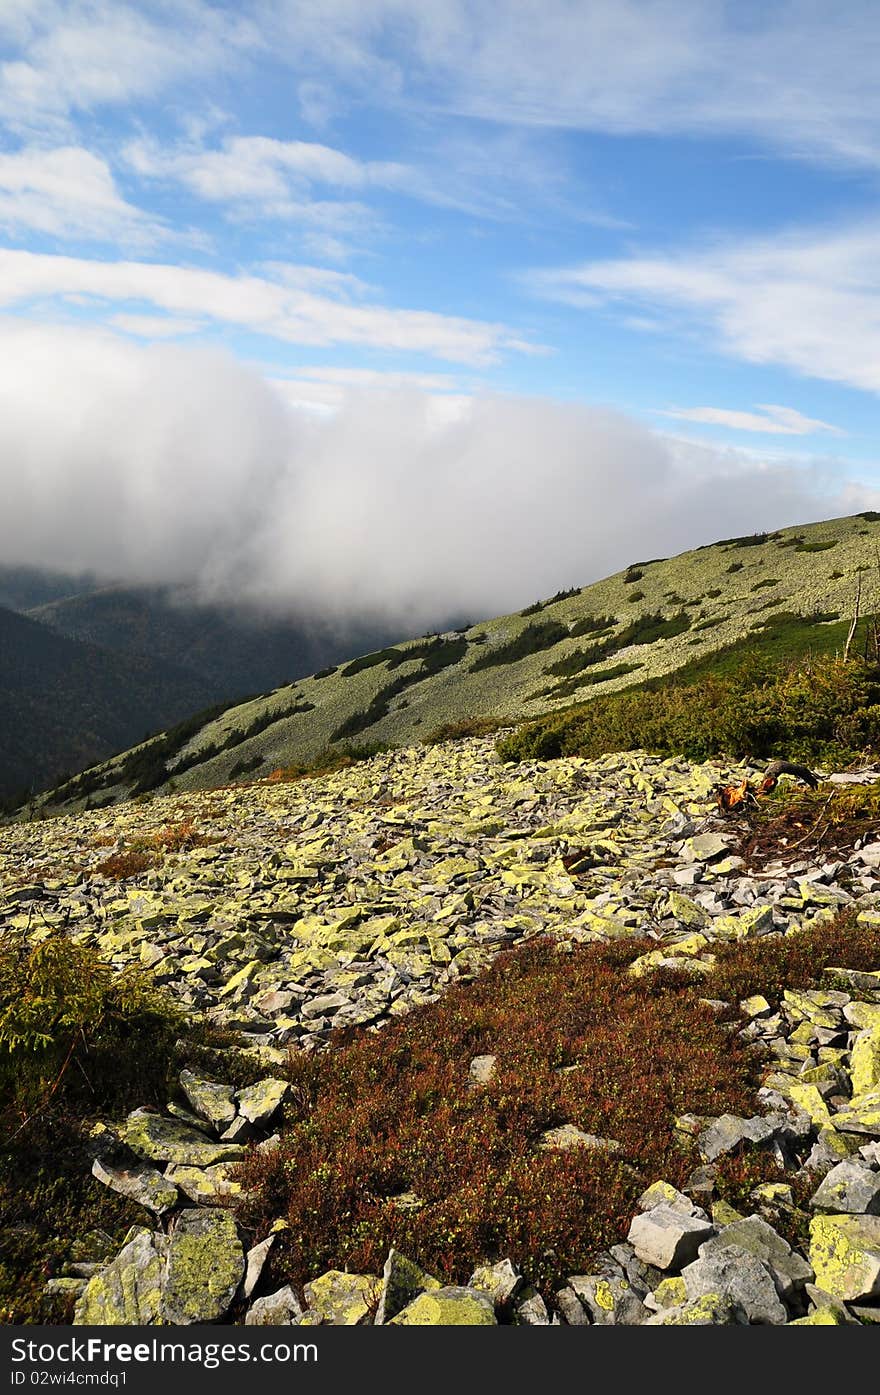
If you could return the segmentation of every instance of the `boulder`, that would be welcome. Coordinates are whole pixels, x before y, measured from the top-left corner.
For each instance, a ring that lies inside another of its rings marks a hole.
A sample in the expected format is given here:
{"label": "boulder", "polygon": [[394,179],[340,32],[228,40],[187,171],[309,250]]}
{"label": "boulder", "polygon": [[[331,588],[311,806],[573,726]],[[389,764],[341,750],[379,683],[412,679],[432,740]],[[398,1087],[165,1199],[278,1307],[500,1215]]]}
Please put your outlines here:
{"label": "boulder", "polygon": [[810,1266],[761,1216],[752,1215],[734,1221],[724,1226],[718,1234],[701,1245],[699,1253],[701,1258],[730,1248],[747,1251],[765,1263],[771,1272],[782,1297],[788,1297],[814,1277]]}
{"label": "boulder", "polygon": [[862,1299],[880,1296],[880,1216],[825,1215],[815,1217],[810,1224],[810,1261],[815,1272],[817,1286],[842,1302],[856,1302]]}
{"label": "boulder", "polygon": [[464,1287],[445,1287],[429,1293],[425,1292],[418,1296],[390,1321],[390,1325],[426,1325],[430,1326],[485,1325],[497,1325],[492,1302],[486,1294]]}
{"label": "boulder", "polygon": [[731,1246],[700,1257],[684,1268],[682,1272],[690,1302],[707,1295],[718,1295],[729,1304],[737,1318],[750,1324],[785,1325],[789,1316],[779,1297],[772,1273],[768,1265],[747,1250]]}
{"label": "boulder", "polygon": [[235,1117],[234,1087],[202,1079],[189,1070],[182,1070],[179,1077],[180,1084],[190,1105],[197,1115],[209,1122],[214,1128],[220,1131],[229,1125]]}
{"label": "boulder", "polygon": [[628,1238],[640,1260],[661,1270],[679,1269],[695,1257],[702,1242],[715,1233],[712,1224],[679,1207],[663,1203],[635,1217],[630,1226]]}
{"label": "boulder", "polygon": [[350,1274],[332,1269],[304,1286],[304,1296],[309,1309],[324,1323],[331,1325],[361,1325],[369,1322],[371,1312],[378,1300],[381,1286],[378,1276]]}
{"label": "boulder", "polygon": [[219,1163],[238,1160],[244,1155],[244,1149],[236,1144],[215,1142],[206,1139],[205,1135],[176,1120],[145,1111],[135,1111],[127,1120],[121,1131],[123,1139],[137,1156],[150,1160],[205,1167]]}
{"label": "boulder", "polygon": [[73,1320],[74,1325],[120,1325],[135,1326],[156,1324],[160,1319],[161,1293],[165,1267],[164,1238],[139,1227],[114,1259],[88,1282],[76,1305]]}
{"label": "boulder", "polygon": [[835,1213],[868,1214],[875,1215],[880,1214],[880,1172],[873,1169],[863,1160],[842,1160],[826,1174],[819,1187],[810,1199],[809,1204],[813,1209]]}
{"label": "boulder", "polygon": [[375,1320],[375,1325],[382,1325],[388,1322],[401,1311],[421,1292],[438,1290],[442,1287],[441,1282],[429,1274],[416,1263],[392,1248],[385,1263]]}
{"label": "boulder", "polygon": [[236,1092],[239,1114],[256,1127],[263,1127],[268,1124],[286,1096],[289,1086],[287,1082],[276,1078],[267,1078]]}
{"label": "boulder", "polygon": [[180,1213],[168,1238],[166,1268],[161,1297],[161,1317],[164,1322],[179,1325],[217,1322],[224,1316],[231,1304],[244,1274],[245,1265],[242,1247],[233,1217],[227,1211],[190,1209]]}
{"label": "boulder", "polygon": [[272,1294],[257,1299],[251,1306],[245,1316],[245,1325],[261,1325],[276,1326],[294,1324],[302,1315],[302,1308],[292,1288],[288,1285]]}

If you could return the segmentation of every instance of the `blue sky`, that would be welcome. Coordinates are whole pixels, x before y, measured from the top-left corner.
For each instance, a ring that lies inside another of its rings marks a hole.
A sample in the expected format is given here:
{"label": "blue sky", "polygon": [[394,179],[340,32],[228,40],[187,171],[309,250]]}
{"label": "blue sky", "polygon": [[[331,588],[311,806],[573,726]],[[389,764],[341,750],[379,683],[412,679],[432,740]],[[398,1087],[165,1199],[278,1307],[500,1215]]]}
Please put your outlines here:
{"label": "blue sky", "polygon": [[[217,353],[268,388],[286,412],[322,419],[357,408],[360,422],[387,420],[392,402],[416,394],[428,419],[461,422],[482,397],[527,403],[565,437],[570,423],[590,455],[589,414],[609,409],[674,455],[678,474],[743,471],[743,492],[754,491],[754,469],[789,472],[785,506],[816,516],[867,498],[880,483],[875,414],[880,380],[880,18],[875,1],[573,0],[213,0],[4,0],[0,6],[0,330],[19,437],[6,437],[7,486],[33,514],[61,466],[72,501],[95,488],[69,438],[119,400],[96,449],[149,498],[143,441],[127,438],[122,419],[187,414],[156,365],[202,364],[208,377]],[[439,456],[452,481],[461,465],[448,431]],[[46,529],[27,534],[35,560],[57,546]],[[246,485],[251,438],[239,463],[224,466]],[[0,546],[20,550],[20,515]]]}

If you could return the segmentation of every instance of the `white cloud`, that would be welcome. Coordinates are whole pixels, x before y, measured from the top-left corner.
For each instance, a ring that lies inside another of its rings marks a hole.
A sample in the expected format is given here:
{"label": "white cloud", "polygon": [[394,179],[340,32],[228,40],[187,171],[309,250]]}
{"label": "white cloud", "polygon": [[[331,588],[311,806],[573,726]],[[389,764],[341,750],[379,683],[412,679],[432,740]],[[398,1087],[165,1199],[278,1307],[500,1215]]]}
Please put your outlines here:
{"label": "white cloud", "polygon": [[880,492],[844,481],[831,464],[797,468],[789,462],[766,463],[743,452],[669,440],[616,413],[531,398],[482,397],[455,401],[453,410],[437,411],[437,396],[416,386],[346,393],[332,413],[289,412],[271,385],[221,352],[167,345],[144,347],[105,333],[0,321],[0,494],[0,553],[7,562],[86,570],[138,582],[191,583],[208,593],[328,618],[384,617],[408,629],[462,612],[478,619],[605,575],[640,556],[670,553],[721,537],[878,506]]}
{"label": "white cloud", "polygon": [[124,239],[142,245],[150,245],[166,234],[166,230],[122,198],[117,189],[110,169],[104,160],[81,147],[66,146],[50,149],[27,148],[14,153],[0,152],[0,226],[9,232],[32,231],[56,237],[72,237],[101,241]]}
{"label": "white cloud", "polygon": [[820,229],[681,251],[673,254],[619,258],[530,273],[524,280],[534,293],[588,309],[606,304],[620,304],[626,317],[634,306],[657,315],[665,311],[674,328],[696,328],[709,333],[716,348],[752,363],[781,365],[806,376],[821,378],[874,392],[880,391],[880,222],[835,229]]}
{"label": "white cloud", "polygon": [[880,47],[875,0],[841,0],[833,7],[818,0],[783,0],[775,5],[745,6],[724,0],[545,0],[539,8],[525,0],[429,0],[417,5],[400,0],[264,0],[264,20],[284,36],[277,48],[297,71],[308,69],[313,82],[326,72],[373,101],[431,111],[442,110],[505,123],[576,128],[622,134],[642,133],[752,136],[795,155],[876,165],[880,159],[880,94],[876,80]]}
{"label": "white cloud", "polygon": [[106,105],[119,105],[154,96],[176,80],[191,82],[207,73],[235,65],[245,52],[254,50],[261,41],[250,19],[238,17],[234,8],[219,8],[198,0],[147,0],[141,5],[104,0],[37,0],[29,5],[17,0],[3,20],[11,38],[20,44],[16,55],[0,65],[0,120],[16,131],[29,132],[66,129],[71,114]]}
{"label": "white cloud", "polygon": [[141,303],[166,313],[246,329],[283,341],[314,345],[351,344],[423,354],[475,365],[492,364],[505,350],[540,351],[503,325],[417,310],[398,309],[331,298],[326,292],[329,280],[324,269],[314,269],[314,290],[309,288],[307,268],[296,268],[294,285],[256,275],[232,276],[191,267],[139,262],[105,262],[0,249],[0,306],[10,307],[53,298],[90,297],[139,314]]}
{"label": "white cloud", "polygon": [[181,337],[197,333],[205,328],[204,321],[173,316],[167,316],[119,313],[110,317],[107,323],[112,327],[139,338],[149,340]]}
{"label": "white cloud", "polygon": [[751,412],[713,407],[669,408],[658,414],[671,418],[704,424],[715,425],[748,432],[799,436],[820,432],[841,436],[847,434],[839,428],[822,420],[808,417],[795,409],[775,404],[758,404],[758,410]]}

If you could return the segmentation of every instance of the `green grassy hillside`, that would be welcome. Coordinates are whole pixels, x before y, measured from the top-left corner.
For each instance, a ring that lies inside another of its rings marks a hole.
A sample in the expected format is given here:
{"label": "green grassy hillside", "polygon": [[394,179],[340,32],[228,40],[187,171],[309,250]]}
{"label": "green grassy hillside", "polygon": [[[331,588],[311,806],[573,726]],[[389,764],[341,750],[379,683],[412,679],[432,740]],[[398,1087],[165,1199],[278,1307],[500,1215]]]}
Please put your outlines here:
{"label": "green grassy hillside", "polygon": [[357,747],[398,746],[423,741],[440,727],[481,718],[518,723],[667,675],[730,668],[752,653],[778,658],[843,651],[858,579],[862,578],[862,615],[880,610],[880,514],[867,514],[722,541],[669,559],[633,560],[626,569],[587,587],[537,602],[518,613],[476,624],[467,629],[391,646],[179,728],[90,772],[47,802],[57,807],[80,807],[159,788],[194,789],[267,776],[273,769],[303,764]]}

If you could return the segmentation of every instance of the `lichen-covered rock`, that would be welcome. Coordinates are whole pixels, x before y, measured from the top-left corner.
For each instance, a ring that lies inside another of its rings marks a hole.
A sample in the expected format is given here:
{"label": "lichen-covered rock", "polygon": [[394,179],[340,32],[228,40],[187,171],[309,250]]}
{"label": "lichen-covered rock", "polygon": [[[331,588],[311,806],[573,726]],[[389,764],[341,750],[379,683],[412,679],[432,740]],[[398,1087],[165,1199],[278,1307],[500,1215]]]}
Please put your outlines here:
{"label": "lichen-covered rock", "polygon": [[584,1132],[572,1124],[568,1123],[545,1131],[540,1137],[539,1146],[544,1149],[565,1150],[572,1148],[591,1148],[614,1153],[621,1151],[621,1145],[616,1140],[604,1138]]}
{"label": "lichen-covered rock", "polygon": [[267,1078],[244,1088],[236,1093],[239,1113],[252,1124],[257,1127],[262,1127],[268,1124],[282,1103],[289,1090],[288,1082],[274,1078]]}
{"label": "lichen-covered rock", "polygon": [[464,1287],[444,1287],[433,1292],[420,1294],[390,1321],[389,1325],[457,1326],[462,1325],[497,1325],[492,1301],[483,1293]]}
{"label": "lichen-covered rock", "polygon": [[841,1161],[827,1173],[819,1187],[810,1199],[809,1204],[814,1209],[837,1213],[866,1214],[880,1215],[880,1172],[870,1168],[866,1162],[860,1159]]}
{"label": "lichen-covered rock", "polygon": [[198,1116],[207,1121],[215,1128],[220,1131],[229,1125],[235,1117],[234,1088],[230,1085],[214,1082],[198,1077],[189,1070],[182,1070],[179,1077],[180,1084],[192,1108]]}
{"label": "lichen-covered rock", "polygon": [[157,1237],[145,1229],[138,1229],[110,1263],[89,1280],[76,1306],[73,1321],[77,1325],[152,1325],[160,1320],[161,1292],[165,1269],[163,1237]]}
{"label": "lichen-covered rock", "polygon": [[166,1169],[165,1178],[172,1183],[190,1200],[198,1205],[208,1205],[219,1204],[231,1197],[241,1196],[243,1190],[242,1184],[230,1176],[235,1167],[235,1163],[221,1163],[206,1167],[196,1167],[173,1163]]}
{"label": "lichen-covered rock", "polygon": [[507,1313],[523,1286],[523,1277],[508,1258],[493,1264],[478,1266],[468,1281],[468,1287],[486,1293],[492,1300],[496,1313]]}
{"label": "lichen-covered rock", "polygon": [[249,1249],[245,1258],[245,1274],[242,1286],[242,1293],[245,1298],[250,1298],[259,1281],[264,1266],[276,1238],[276,1234],[270,1233],[265,1239]]}
{"label": "lichen-covered rock", "polygon": [[705,1213],[700,1210],[689,1197],[663,1179],[653,1183],[641,1194],[636,1204],[640,1212],[646,1212],[662,1205],[681,1211],[687,1215],[706,1219]]}
{"label": "lichen-covered rock", "polygon": [[92,1176],[110,1188],[160,1215],[174,1207],[178,1200],[178,1193],[175,1185],[155,1169],[144,1166],[127,1168],[97,1157],[92,1164]]}
{"label": "lichen-covered rock", "polygon": [[718,1234],[700,1246],[700,1258],[732,1248],[749,1252],[767,1265],[782,1296],[788,1297],[814,1277],[810,1266],[761,1216],[751,1215],[734,1221],[722,1228]]}
{"label": "lichen-covered rock", "polygon": [[121,1131],[124,1141],[137,1155],[148,1160],[202,1167],[240,1159],[244,1153],[243,1147],[229,1143],[214,1142],[179,1121],[145,1111],[135,1111],[127,1120]]}
{"label": "lichen-covered rock", "polygon": [[853,1302],[880,1295],[880,1216],[824,1215],[815,1217],[810,1224],[810,1242],[809,1257],[819,1287],[844,1302]]}
{"label": "lichen-covered rock", "polygon": [[854,1096],[864,1095],[880,1088],[880,1026],[876,1026],[858,1033],[852,1048],[850,1072],[851,1076],[851,1088]]}
{"label": "lichen-covered rock", "polygon": [[682,1272],[690,1302],[707,1295],[718,1295],[729,1304],[739,1318],[751,1324],[784,1325],[789,1315],[779,1297],[772,1273],[768,1266],[749,1251],[731,1246],[700,1257],[684,1268]]}
{"label": "lichen-covered rock", "polygon": [[880,1089],[853,1097],[847,1107],[834,1114],[832,1122],[835,1129],[845,1133],[866,1134],[880,1139]]}
{"label": "lichen-covered rock", "polygon": [[636,1216],[632,1222],[627,1237],[640,1261],[662,1270],[679,1269],[695,1257],[701,1243],[715,1232],[710,1222],[698,1218],[681,1208],[663,1203]]}
{"label": "lichen-covered rock", "polygon": [[331,1325],[360,1325],[369,1321],[371,1313],[378,1302],[381,1282],[377,1276],[350,1274],[341,1271],[331,1270],[304,1285],[304,1295],[308,1308],[324,1323]]}
{"label": "lichen-covered rock", "polygon": [[705,1293],[692,1301],[679,1305],[664,1308],[647,1319],[645,1325],[660,1326],[734,1325],[744,1320],[736,1314],[734,1307],[724,1295],[719,1293]]}
{"label": "lichen-covered rock", "polygon": [[166,1270],[161,1294],[161,1315],[164,1322],[178,1325],[215,1322],[224,1316],[230,1306],[244,1274],[245,1265],[242,1247],[233,1217],[226,1211],[190,1209],[180,1213],[168,1238]]}
{"label": "lichen-covered rock", "polygon": [[628,1280],[621,1275],[597,1275],[569,1275],[568,1289],[576,1296],[588,1313],[591,1321],[597,1325],[639,1325],[648,1318],[648,1311]]}
{"label": "lichen-covered rock", "polygon": [[392,1248],[389,1253],[383,1271],[378,1307],[376,1312],[375,1325],[382,1325],[388,1322],[401,1311],[421,1292],[438,1290],[442,1287],[442,1283],[409,1258]]}

